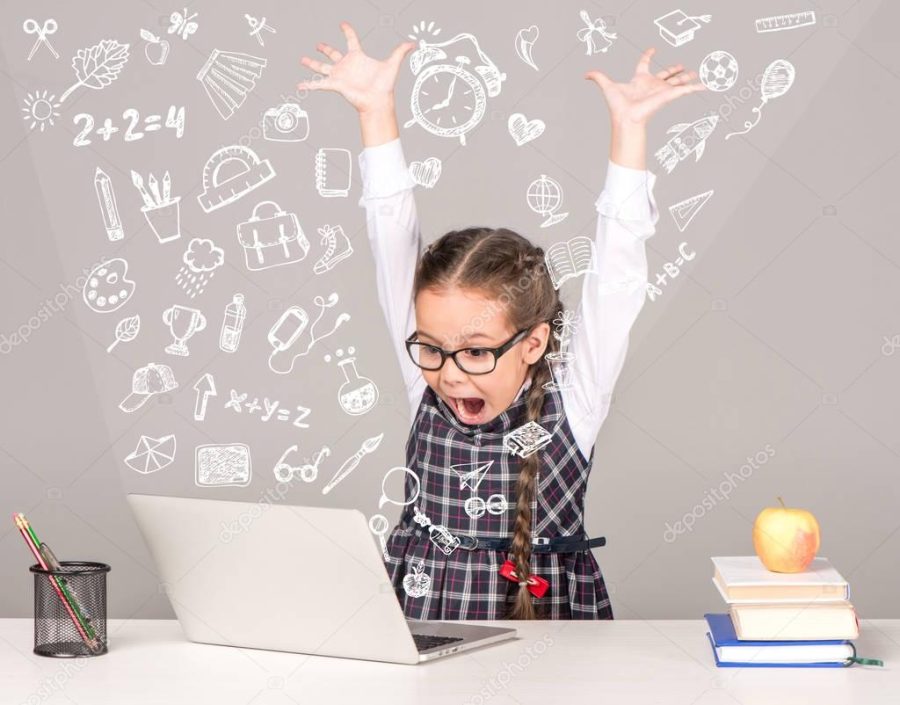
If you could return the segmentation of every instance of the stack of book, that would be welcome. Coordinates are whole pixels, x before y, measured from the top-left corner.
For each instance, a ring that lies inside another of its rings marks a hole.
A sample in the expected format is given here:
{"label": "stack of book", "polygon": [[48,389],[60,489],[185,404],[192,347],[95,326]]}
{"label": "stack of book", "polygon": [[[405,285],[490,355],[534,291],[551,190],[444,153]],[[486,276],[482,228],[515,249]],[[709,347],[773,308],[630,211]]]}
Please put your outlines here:
{"label": "stack of book", "polygon": [[712,557],[715,568],[713,582],[729,608],[729,613],[705,613],[709,638],[718,667],[736,666],[843,666],[856,654],[851,640],[859,636],[858,618],[849,598],[849,584],[825,558],[815,558],[805,571],[797,573],[779,573],[768,570],[756,555],[750,556]]}

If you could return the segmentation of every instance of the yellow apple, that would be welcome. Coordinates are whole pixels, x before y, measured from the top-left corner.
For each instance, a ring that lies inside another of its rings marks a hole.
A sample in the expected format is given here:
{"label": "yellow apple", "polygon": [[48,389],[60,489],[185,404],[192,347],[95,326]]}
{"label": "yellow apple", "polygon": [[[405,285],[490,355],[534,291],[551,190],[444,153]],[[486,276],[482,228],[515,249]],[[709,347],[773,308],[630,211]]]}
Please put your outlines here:
{"label": "yellow apple", "polygon": [[820,534],[819,525],[813,513],[803,509],[786,507],[781,497],[777,497],[782,506],[765,508],[756,517],[753,528],[753,541],[755,552],[769,571],[784,573],[803,572],[815,557],[820,545]]}

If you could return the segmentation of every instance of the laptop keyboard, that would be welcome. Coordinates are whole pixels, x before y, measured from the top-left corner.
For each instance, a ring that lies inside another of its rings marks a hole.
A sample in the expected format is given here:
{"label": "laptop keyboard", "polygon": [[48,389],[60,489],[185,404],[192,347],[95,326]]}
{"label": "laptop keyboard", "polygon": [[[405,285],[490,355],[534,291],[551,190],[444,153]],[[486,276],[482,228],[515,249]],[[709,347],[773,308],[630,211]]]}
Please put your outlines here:
{"label": "laptop keyboard", "polygon": [[462,641],[463,637],[451,637],[422,634],[412,634],[417,649],[421,652],[440,646],[455,642]]}

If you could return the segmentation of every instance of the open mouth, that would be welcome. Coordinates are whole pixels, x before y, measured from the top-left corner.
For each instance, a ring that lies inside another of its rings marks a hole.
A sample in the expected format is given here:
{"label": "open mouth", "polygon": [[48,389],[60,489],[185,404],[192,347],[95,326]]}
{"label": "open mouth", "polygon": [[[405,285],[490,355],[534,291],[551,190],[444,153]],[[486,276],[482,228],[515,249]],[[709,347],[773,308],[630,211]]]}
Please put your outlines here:
{"label": "open mouth", "polygon": [[450,397],[451,400],[456,410],[458,417],[465,423],[472,424],[476,424],[481,422],[485,406],[485,399],[474,397],[462,398]]}

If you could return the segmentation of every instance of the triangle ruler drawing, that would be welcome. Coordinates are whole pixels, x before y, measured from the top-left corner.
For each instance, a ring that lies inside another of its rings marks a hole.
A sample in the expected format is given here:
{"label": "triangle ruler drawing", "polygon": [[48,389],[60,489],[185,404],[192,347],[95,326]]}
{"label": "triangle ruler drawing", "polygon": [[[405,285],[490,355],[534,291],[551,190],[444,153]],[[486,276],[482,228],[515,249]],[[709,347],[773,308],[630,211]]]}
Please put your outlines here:
{"label": "triangle ruler drawing", "polygon": [[467,487],[476,492],[488,469],[493,465],[494,459],[483,463],[463,463],[451,465],[451,469],[460,477],[460,489]]}
{"label": "triangle ruler drawing", "polygon": [[697,214],[711,197],[714,193],[714,189],[709,191],[699,194],[684,200],[669,207],[669,210],[680,232],[683,232]]}

